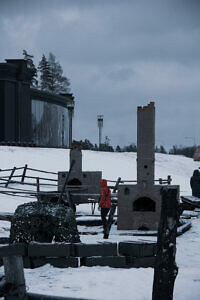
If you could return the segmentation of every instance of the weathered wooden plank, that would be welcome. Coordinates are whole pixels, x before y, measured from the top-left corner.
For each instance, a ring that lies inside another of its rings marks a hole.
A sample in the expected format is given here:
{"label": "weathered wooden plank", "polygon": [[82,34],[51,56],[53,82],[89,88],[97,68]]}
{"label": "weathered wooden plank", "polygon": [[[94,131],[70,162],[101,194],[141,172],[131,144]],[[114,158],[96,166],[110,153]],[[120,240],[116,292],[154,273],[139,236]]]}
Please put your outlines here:
{"label": "weathered wooden plank", "polygon": [[81,266],[86,266],[90,267],[95,266],[107,266],[115,268],[125,268],[127,267],[126,260],[125,256],[106,256],[100,257],[96,256],[94,257],[85,257],[81,258]]}
{"label": "weathered wooden plank", "polygon": [[26,300],[26,290],[23,265],[23,260],[21,256],[10,256],[8,257],[3,257],[4,268],[5,272],[5,279],[7,288],[5,289],[7,290],[5,296],[6,300]]}
{"label": "weathered wooden plank", "polygon": [[35,242],[28,244],[28,256],[33,256],[38,257],[36,256],[55,257],[69,257],[71,248],[72,247],[70,243],[33,243]]}
{"label": "weathered wooden plank", "polygon": [[31,168],[28,167],[28,170],[39,172],[44,173],[56,175],[58,175],[58,173],[56,172],[54,172],[42,170]]}
{"label": "weathered wooden plank", "polygon": [[0,257],[9,256],[17,255],[24,256],[27,254],[27,246],[25,244],[21,243],[15,243],[17,244],[4,245],[0,245]]}
{"label": "weathered wooden plank", "polygon": [[145,257],[138,257],[126,256],[126,262],[128,267],[131,268],[141,268],[154,267],[155,265],[155,261],[156,257],[155,256]]}
{"label": "weathered wooden plank", "polygon": [[[113,203],[112,203],[108,218],[107,224],[105,229],[104,238],[108,238],[109,236],[109,235],[113,221],[114,215],[116,210],[117,204]],[[116,182],[115,186],[113,190],[113,194],[114,193],[118,190],[119,183],[120,185],[121,177],[119,177]]]}
{"label": "weathered wooden plank", "polygon": [[32,269],[40,267],[46,265],[46,264],[50,264],[55,267],[60,268],[66,268],[70,267],[75,268],[79,266],[79,261],[77,257],[36,257],[23,257],[24,267],[25,268]]}
{"label": "weathered wooden plank", "polygon": [[36,179],[36,183],[37,193],[41,192],[40,191],[40,184],[39,180],[40,180],[38,176]]}
{"label": "weathered wooden plank", "polygon": [[143,257],[154,256],[156,253],[156,243],[150,242],[146,242],[132,241],[128,242],[120,242],[119,245],[119,249],[118,247],[119,254],[124,255],[136,257]]}
{"label": "weathered wooden plank", "polygon": [[79,261],[77,257],[71,257],[63,258],[65,257],[62,257],[58,258],[48,258],[48,263],[55,267],[60,268],[69,268],[67,267],[77,268],[79,265]]}
{"label": "weathered wooden plank", "polygon": [[10,240],[10,238],[8,237],[0,237],[0,244],[9,244]]}
{"label": "weathered wooden plank", "polygon": [[68,203],[70,208],[73,210],[74,210],[74,205],[71,198],[70,194],[67,188],[67,185],[69,178],[70,175],[72,170],[75,163],[75,160],[72,160],[69,171],[65,179],[65,181],[60,194],[59,198],[59,202],[60,202],[64,201],[63,197],[64,193],[65,193],[67,200]]}
{"label": "weathered wooden plank", "polygon": [[7,182],[6,181],[5,187],[7,188],[9,183],[10,183],[12,177],[16,169],[16,167],[13,167],[13,168]]}
{"label": "weathered wooden plank", "polygon": [[0,220],[5,221],[11,221],[14,214],[13,213],[5,212],[0,212]]}
{"label": "weathered wooden plank", "polygon": [[161,214],[158,233],[157,244],[157,252],[154,273],[153,291],[152,296],[152,300],[168,300],[173,299],[173,294],[174,284],[176,277],[178,273],[178,268],[175,262],[176,246],[177,224],[178,224],[179,216],[178,188],[169,186],[162,189],[162,199]]}
{"label": "weathered wooden plank", "polygon": [[117,243],[103,243],[91,244],[77,243],[73,245],[74,251],[75,252],[71,254],[78,257],[101,256],[116,256],[117,254]]}
{"label": "weathered wooden plank", "polygon": [[27,169],[27,165],[28,166],[26,163],[25,165],[22,176],[21,181],[22,182],[24,182],[25,177]]}

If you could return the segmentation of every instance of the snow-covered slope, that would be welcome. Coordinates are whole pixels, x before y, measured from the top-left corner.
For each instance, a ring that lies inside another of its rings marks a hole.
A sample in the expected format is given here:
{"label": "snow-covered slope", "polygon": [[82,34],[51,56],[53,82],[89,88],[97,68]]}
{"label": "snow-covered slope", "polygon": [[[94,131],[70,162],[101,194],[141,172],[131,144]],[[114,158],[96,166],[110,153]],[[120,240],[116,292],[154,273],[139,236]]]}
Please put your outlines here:
{"label": "snow-covered slope", "polygon": [[[50,171],[55,171],[68,170],[69,166],[69,150],[61,149],[31,148],[11,147],[0,146],[0,169],[11,168],[14,166],[23,166],[27,163],[29,167],[43,169]],[[84,150],[82,151],[83,161],[83,170],[88,171],[103,170],[103,177],[109,179],[116,179],[120,176],[124,180],[132,180],[136,179],[136,153],[118,153],[100,152]],[[155,179],[162,178],[167,178],[167,175],[172,175],[172,184],[180,184],[182,192],[190,193],[189,179],[192,174],[194,169],[200,166],[199,162],[195,162],[191,159],[183,156],[162,154],[156,154],[155,167]]]}
{"label": "snow-covered slope", "polygon": [[[58,269],[48,265],[34,270],[25,270],[26,277],[26,281],[29,291],[60,296],[82,297],[93,299],[144,300],[151,299],[152,286],[153,280],[153,269],[114,269],[107,267],[93,267],[91,268],[83,267],[76,269]],[[200,218],[192,220],[193,225],[192,229],[177,239],[177,263],[179,267],[179,273],[175,283],[174,300],[196,300],[200,299],[200,261],[199,257],[200,241]],[[69,150],[58,149],[7,147],[0,147],[0,169],[25,166],[26,163],[31,168],[42,169],[50,171],[59,171],[68,170],[69,166]],[[88,171],[102,170],[104,179],[116,180],[119,176],[124,180],[136,180],[136,153],[113,153],[86,151],[82,151],[83,155],[83,170]],[[156,154],[155,169],[155,179],[161,178],[166,179],[168,174],[172,176],[172,184],[176,184],[180,185],[181,194],[191,194],[189,182],[194,169],[198,168],[200,164],[187,157],[161,154]],[[18,198],[0,194],[0,211],[4,211],[13,212],[18,205],[31,200],[24,198]],[[8,224],[2,221],[0,224],[0,236],[7,235]],[[86,242],[91,238],[85,236],[83,241]],[[128,236],[123,238],[127,240]],[[0,271],[3,272],[3,267]]]}

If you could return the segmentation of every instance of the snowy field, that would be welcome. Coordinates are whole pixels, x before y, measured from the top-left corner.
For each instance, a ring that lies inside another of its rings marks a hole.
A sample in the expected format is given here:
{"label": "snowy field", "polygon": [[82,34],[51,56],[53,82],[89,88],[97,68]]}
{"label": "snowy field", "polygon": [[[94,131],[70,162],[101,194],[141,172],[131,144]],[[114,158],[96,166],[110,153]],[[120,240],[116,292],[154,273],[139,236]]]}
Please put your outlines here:
{"label": "snowy field", "polygon": [[[86,267],[62,269],[55,268],[49,265],[47,265],[34,270],[30,269],[25,269],[26,283],[29,292],[41,293],[60,296],[94,299],[143,300],[151,299],[153,279],[153,268],[127,269],[116,269],[108,267]],[[192,218],[192,228],[183,235],[177,238],[177,253],[176,260],[179,267],[179,273],[175,282],[174,297],[175,300],[195,300],[200,299],[200,218]],[[27,163],[30,168],[42,169],[55,172],[68,170],[69,166],[69,151],[61,149],[49,149],[10,147],[0,146],[0,169],[14,168],[12,166],[21,167]],[[83,155],[83,171],[103,171],[103,178],[115,180],[120,176],[124,180],[136,180],[136,153],[113,153],[86,151],[82,151]],[[155,171],[155,179],[161,178],[166,179],[168,175],[172,175],[172,184],[180,184],[181,195],[191,195],[189,181],[194,169],[198,168],[200,164],[187,157],[161,154],[156,154]],[[33,200],[20,197],[14,197],[0,194],[0,212],[13,212],[19,204]],[[140,236],[134,237],[119,235],[114,225],[111,230],[109,241],[146,240],[156,240],[156,237],[144,237]],[[92,242],[103,241],[102,228],[94,228],[100,233],[94,236],[90,235],[81,235],[81,241],[88,243]],[[9,236],[9,222],[0,221],[0,237]],[[91,209],[89,205],[79,205],[77,211],[83,214],[91,214]],[[28,175],[34,175],[30,170]],[[3,267],[1,267],[0,272],[3,273]],[[96,210],[94,214],[100,214]],[[35,190],[35,186],[31,189]]]}

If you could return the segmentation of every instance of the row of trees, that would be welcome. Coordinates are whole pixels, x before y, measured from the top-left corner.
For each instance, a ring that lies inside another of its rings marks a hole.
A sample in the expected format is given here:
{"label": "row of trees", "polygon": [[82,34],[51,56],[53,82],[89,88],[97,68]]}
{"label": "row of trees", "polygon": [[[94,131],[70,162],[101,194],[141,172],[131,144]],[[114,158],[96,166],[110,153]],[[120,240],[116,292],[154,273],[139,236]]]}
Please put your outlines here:
{"label": "row of trees", "polygon": [[50,52],[48,58],[43,54],[41,59],[39,62],[38,67],[36,67],[33,60],[35,56],[28,54],[27,50],[23,50],[23,54],[24,58],[27,62],[27,66],[31,71],[32,75],[31,86],[35,88],[38,88],[42,90],[57,93],[65,93],[69,92],[69,87],[70,83],[69,79],[65,76],[63,74],[63,70],[60,64],[56,59],[55,55],[54,54]]}
{"label": "row of trees", "polygon": [[[129,145],[122,147],[121,148],[118,144],[114,149],[110,144],[110,140],[106,135],[104,143],[100,145],[100,147],[97,146],[97,144],[92,144],[89,139],[85,139],[84,141],[81,141],[83,151],[84,150],[105,151],[108,152],[137,152],[137,146],[133,143]],[[187,147],[179,146],[175,145],[168,151],[167,152],[163,145],[158,146],[157,145],[154,152],[166,154],[183,155],[187,157],[193,158],[195,152],[197,148],[197,146]],[[73,143],[74,145],[79,142],[74,140]]]}

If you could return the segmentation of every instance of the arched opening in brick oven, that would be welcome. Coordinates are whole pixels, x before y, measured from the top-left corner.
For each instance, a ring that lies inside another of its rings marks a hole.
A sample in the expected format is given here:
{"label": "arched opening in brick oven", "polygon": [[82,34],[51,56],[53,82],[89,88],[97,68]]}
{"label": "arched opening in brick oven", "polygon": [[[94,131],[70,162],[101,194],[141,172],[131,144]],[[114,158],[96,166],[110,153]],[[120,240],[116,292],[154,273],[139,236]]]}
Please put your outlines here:
{"label": "arched opening in brick oven", "polygon": [[71,179],[69,182],[68,180],[68,185],[75,186],[82,185],[81,181],[78,179],[76,178]]}
{"label": "arched opening in brick oven", "polygon": [[133,211],[148,211],[155,212],[156,210],[156,205],[155,201],[154,201],[151,199],[147,197],[141,197],[139,198],[133,202]]}
{"label": "arched opening in brick oven", "polygon": [[[68,182],[69,187],[70,186],[74,186],[76,190],[77,189],[78,190],[78,186],[82,185],[81,181],[77,178],[74,178],[70,180]],[[76,206],[77,205],[73,204],[74,211],[76,212]],[[77,188],[75,187],[77,186]]]}

